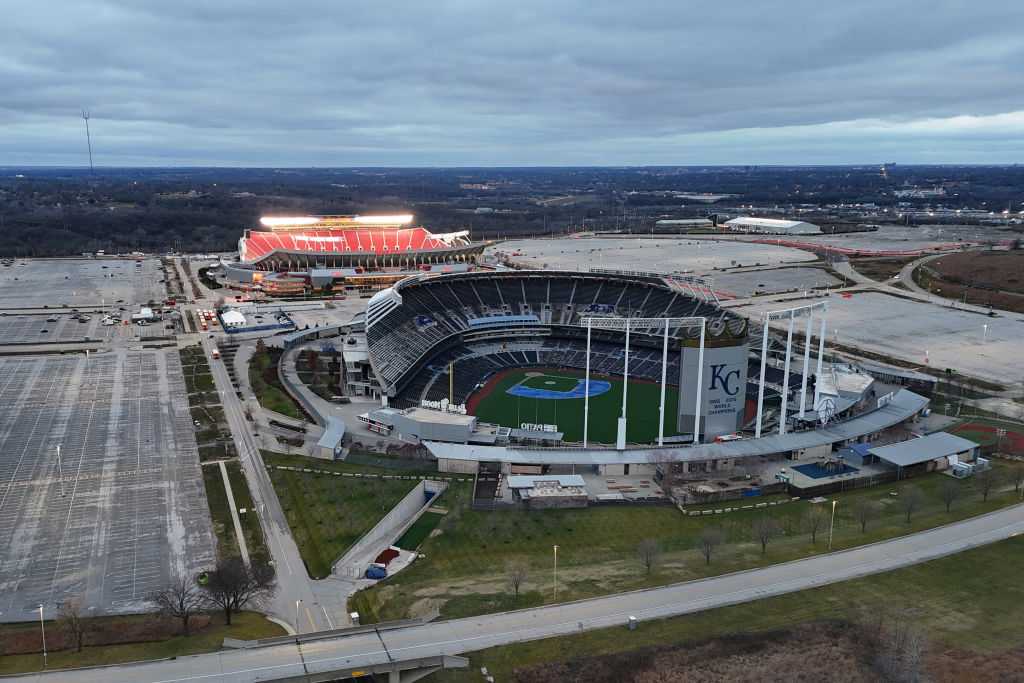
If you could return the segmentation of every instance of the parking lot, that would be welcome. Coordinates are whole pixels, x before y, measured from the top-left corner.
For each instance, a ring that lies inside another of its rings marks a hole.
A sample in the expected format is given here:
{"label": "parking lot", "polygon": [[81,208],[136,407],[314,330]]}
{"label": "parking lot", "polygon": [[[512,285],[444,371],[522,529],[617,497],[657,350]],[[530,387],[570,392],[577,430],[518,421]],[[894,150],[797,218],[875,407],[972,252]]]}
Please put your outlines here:
{"label": "parking lot", "polygon": [[125,305],[131,312],[150,300],[159,301],[165,297],[165,287],[159,259],[151,258],[140,260],[107,258],[83,259],[15,259],[11,265],[0,266],[0,310],[12,310],[43,307],[58,308],[65,304],[68,308],[106,305]]}
{"label": "parking lot", "polygon": [[592,267],[639,271],[708,273],[714,270],[741,266],[790,264],[817,260],[813,254],[801,250],[765,244],[674,238],[559,238],[555,239],[518,240],[503,242],[488,249],[486,253],[500,252],[511,255],[511,261],[532,268],[587,270]]}
{"label": "parking lot", "polygon": [[[944,299],[937,303],[924,303],[882,293],[866,292],[855,294],[848,298],[834,295],[828,298],[827,339],[829,343],[837,343],[892,356],[923,366],[927,365],[943,370],[947,368],[1003,384],[1020,383],[1024,377],[1018,360],[1024,353],[1024,315],[1010,314],[993,317],[953,308]],[[758,316],[761,311],[789,308],[792,304],[761,302],[736,309],[746,315]],[[772,325],[782,330],[787,323],[780,321]]]}
{"label": "parking lot", "polygon": [[79,598],[87,614],[133,612],[143,608],[146,595],[178,576],[191,576],[213,564],[215,547],[178,355],[175,351],[119,349],[87,356],[0,357],[0,622],[31,619],[41,603],[51,616],[60,603],[70,598]]}

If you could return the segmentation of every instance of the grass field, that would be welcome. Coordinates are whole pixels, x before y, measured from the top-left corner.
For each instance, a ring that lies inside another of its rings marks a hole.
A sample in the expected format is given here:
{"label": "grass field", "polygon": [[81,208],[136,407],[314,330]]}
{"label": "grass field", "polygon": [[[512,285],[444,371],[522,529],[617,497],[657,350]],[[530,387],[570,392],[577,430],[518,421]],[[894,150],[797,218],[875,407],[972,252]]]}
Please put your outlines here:
{"label": "grass field", "polygon": [[[73,650],[53,651],[48,652],[48,669],[56,669],[104,665],[153,659],[170,658],[220,650],[225,637],[248,640],[284,635],[284,629],[255,612],[242,612],[233,616],[231,627],[223,625],[223,616],[218,613],[211,614],[211,625],[188,637],[180,636],[154,641],[88,646],[79,654]],[[41,671],[42,667],[42,654],[0,655],[0,675]],[[154,615],[131,615],[119,617],[102,617],[94,620],[101,623],[109,622],[111,628],[124,630],[143,627],[154,620]],[[21,631],[30,631],[34,637],[40,632],[38,623],[0,625],[0,638],[16,638]],[[49,635],[58,624],[51,621],[46,626]]]}
{"label": "grass field", "polygon": [[420,545],[436,527],[443,518],[444,514],[437,512],[427,511],[399,538],[395,545],[403,549],[412,551],[417,549]]}
{"label": "grass field", "polygon": [[272,469],[269,473],[310,576],[314,578],[322,578],[330,574],[332,564],[350,546],[372,527],[419,482],[412,480],[332,476]]}
{"label": "grass field", "polygon": [[[983,661],[996,653],[1024,645],[1020,624],[1024,616],[1024,584],[1015,579],[1024,571],[1024,539],[1016,538],[915,566],[820,588],[676,618],[642,623],[636,631],[614,628],[485,650],[470,654],[470,665],[466,670],[438,672],[437,681],[455,682],[479,680],[480,666],[486,666],[497,681],[512,681],[514,669],[535,664],[632,650],[658,644],[680,644],[731,634],[763,632],[813,620],[834,619],[870,621],[872,615],[894,614],[909,609],[915,625],[925,631],[932,653],[946,654],[946,649],[983,655]],[[1003,678],[983,676],[976,669],[964,678],[951,677],[945,680],[1008,680],[1020,674],[1011,675],[1003,668]]]}
{"label": "grass field", "polygon": [[[495,378],[484,388],[472,412],[483,421],[517,428],[521,423],[556,424],[568,442],[581,442],[583,438],[583,415],[585,402],[583,398],[554,399],[541,399],[510,395],[507,391],[518,384],[534,389],[544,389],[554,391],[571,391],[583,377],[583,372],[563,369],[532,369],[509,371]],[[627,441],[637,443],[650,443],[658,438],[658,407],[660,403],[660,387],[655,383],[631,380],[627,394],[627,410],[628,422]],[[592,375],[590,379],[610,382],[611,388],[605,393],[590,397],[589,441],[614,444],[616,438],[617,420],[621,413],[623,381],[612,377]],[[666,390],[666,411],[665,436],[678,434],[675,417],[678,405],[678,390],[670,386]]]}
{"label": "grass field", "polygon": [[[692,518],[671,507],[592,507],[587,509],[532,511],[513,510],[475,511],[469,507],[470,486],[457,483],[446,494],[447,515],[438,524],[439,534],[426,539],[420,548],[425,557],[406,570],[353,598],[352,608],[362,614],[365,621],[405,618],[439,608],[444,617],[467,616],[502,609],[531,606],[551,599],[552,545],[559,544],[559,599],[569,600],[681,581],[791,560],[825,552],[826,526],[813,545],[803,519],[812,503],[798,501],[763,509]],[[847,548],[930,528],[1009,505],[1019,500],[1011,485],[984,500],[971,481],[958,481],[961,495],[948,514],[939,494],[941,486],[952,479],[940,474],[930,474],[909,480],[838,494],[833,548]],[[711,525],[723,529],[727,542],[717,549],[711,565],[706,565],[696,546],[701,530]],[[777,520],[780,530],[763,555],[753,532],[754,521],[767,515]],[[644,539],[655,539],[661,548],[660,560],[652,573],[646,575],[636,553],[638,544]],[[511,600],[506,567],[513,562],[525,564],[530,570],[518,603]],[[899,495],[911,486],[921,492],[922,500],[907,524]],[[861,498],[875,502],[878,508],[863,533],[854,512]]]}

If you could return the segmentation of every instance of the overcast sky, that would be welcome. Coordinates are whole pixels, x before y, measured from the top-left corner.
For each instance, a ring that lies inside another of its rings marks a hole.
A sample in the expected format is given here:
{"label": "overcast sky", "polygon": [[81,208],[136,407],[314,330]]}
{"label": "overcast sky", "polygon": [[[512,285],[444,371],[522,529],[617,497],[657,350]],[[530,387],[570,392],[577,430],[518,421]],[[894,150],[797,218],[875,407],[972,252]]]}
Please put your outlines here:
{"label": "overcast sky", "polygon": [[234,0],[50,0],[19,2],[3,2],[0,18],[0,165],[88,163],[80,108],[89,109],[97,165],[245,165],[249,166],[751,164],[834,163],[1008,163],[1024,161],[1024,3],[1018,0],[916,1],[889,0],[597,2],[593,0],[424,1],[280,0],[265,3]]}

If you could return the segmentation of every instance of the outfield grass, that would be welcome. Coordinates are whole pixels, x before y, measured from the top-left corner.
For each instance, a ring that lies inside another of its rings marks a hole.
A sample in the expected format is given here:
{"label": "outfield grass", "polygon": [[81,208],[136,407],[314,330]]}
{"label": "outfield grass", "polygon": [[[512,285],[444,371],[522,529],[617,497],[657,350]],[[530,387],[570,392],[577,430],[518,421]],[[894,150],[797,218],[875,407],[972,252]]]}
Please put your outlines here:
{"label": "outfield grass", "polygon": [[947,646],[988,653],[1020,647],[1024,642],[1020,626],[1024,613],[1024,584],[1014,578],[1024,573],[1024,538],[1015,538],[914,566],[833,585],[681,617],[643,623],[633,632],[620,627],[472,652],[468,669],[442,671],[435,675],[438,682],[478,681],[480,668],[485,665],[497,681],[510,681],[514,668],[603,654],[618,653],[659,644],[674,645],[732,634],[762,632],[814,620],[831,619],[871,621],[871,615],[892,615],[910,609],[916,627],[923,629],[935,651]]}
{"label": "outfield grass", "polygon": [[[48,669],[57,669],[104,665],[190,655],[220,650],[225,637],[248,640],[286,635],[280,626],[253,612],[242,612],[232,616],[232,626],[224,626],[222,614],[211,614],[212,622],[210,626],[188,637],[180,636],[158,641],[85,647],[80,654],[72,650],[48,652]],[[34,672],[42,670],[42,654],[0,655],[0,675]],[[37,632],[38,622],[27,624],[0,625],[0,637],[14,635],[18,630],[27,629]],[[154,619],[154,615],[132,615],[123,617],[98,618],[104,620],[146,622]],[[56,622],[48,622],[47,631],[56,627]]]}
{"label": "outfield grass", "polygon": [[[487,389],[490,393],[480,399],[473,412],[480,420],[516,428],[522,423],[556,424],[568,442],[581,442],[583,438],[584,399],[538,399],[516,396],[507,393],[510,388],[523,382],[529,388],[571,391],[584,373],[574,370],[532,369],[507,372],[501,376]],[[627,441],[637,443],[651,443],[658,437],[658,407],[660,403],[660,386],[656,383],[630,380],[627,395]],[[621,413],[623,383],[621,379],[591,374],[591,378],[610,382],[611,388],[606,393],[590,397],[589,441],[602,443],[614,443],[616,438],[617,420]],[[666,404],[665,436],[677,435],[676,418],[678,403],[678,388],[666,387]],[[543,373],[543,377],[531,376],[535,373]]]}
{"label": "outfield grass", "polygon": [[[827,521],[819,530],[816,544],[812,544],[802,519],[812,504],[803,500],[761,509],[695,517],[687,516],[672,507],[595,507],[573,510],[524,511],[520,510],[475,511],[469,508],[470,486],[453,485],[445,495],[449,514],[439,523],[440,534],[427,539],[420,548],[426,557],[394,577],[354,596],[353,607],[368,621],[416,616],[416,610],[429,600],[445,617],[468,616],[508,606],[507,566],[513,562],[528,565],[529,575],[519,607],[550,599],[552,545],[559,544],[559,599],[569,600],[682,581],[806,557],[826,551]],[[985,502],[970,481],[957,481],[938,473],[899,482],[838,494],[833,548],[846,548],[927,529],[1012,504],[1019,498],[1011,489],[991,495]],[[709,526],[721,527],[728,541],[716,551],[709,567],[697,549],[700,531]],[[779,521],[780,533],[763,554],[753,531],[754,520],[768,515]],[[660,561],[652,573],[646,575],[636,553],[640,540],[657,540],[662,552]],[[911,486],[922,492],[923,500],[907,524],[898,494]],[[863,533],[854,511],[861,498],[876,502],[880,510]],[[940,486],[954,480],[960,487],[961,495],[948,514],[939,495]]]}
{"label": "outfield grass", "polygon": [[344,477],[271,469],[269,473],[310,576],[314,578],[322,578],[330,574],[332,564],[357,540],[370,529],[419,482],[414,480],[386,479],[378,477]]}

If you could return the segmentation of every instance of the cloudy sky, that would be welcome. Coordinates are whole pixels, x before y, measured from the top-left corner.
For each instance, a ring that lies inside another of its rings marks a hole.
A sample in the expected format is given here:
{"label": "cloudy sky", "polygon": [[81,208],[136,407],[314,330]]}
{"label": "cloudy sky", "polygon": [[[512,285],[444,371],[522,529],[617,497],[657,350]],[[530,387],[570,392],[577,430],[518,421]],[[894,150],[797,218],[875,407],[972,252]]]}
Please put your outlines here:
{"label": "cloudy sky", "polygon": [[832,163],[1008,163],[1024,161],[1024,2],[1005,0],[944,1],[844,0],[601,2],[596,0],[432,1],[279,0],[264,3],[235,0],[46,0],[4,3],[0,29],[0,165],[87,164],[81,107],[89,109],[97,165],[245,165],[249,166],[751,164]]}

